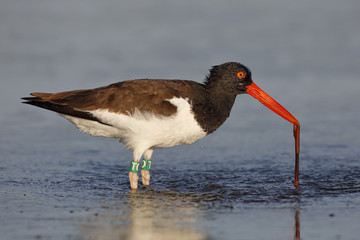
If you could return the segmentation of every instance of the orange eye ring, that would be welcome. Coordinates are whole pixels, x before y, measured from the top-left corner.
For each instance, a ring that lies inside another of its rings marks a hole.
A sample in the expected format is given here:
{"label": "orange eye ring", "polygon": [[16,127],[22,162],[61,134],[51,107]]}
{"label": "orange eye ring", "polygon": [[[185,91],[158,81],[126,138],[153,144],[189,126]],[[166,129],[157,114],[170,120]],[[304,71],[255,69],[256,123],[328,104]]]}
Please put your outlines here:
{"label": "orange eye ring", "polygon": [[246,76],[245,72],[238,72],[237,75],[238,78],[243,79],[246,77]]}

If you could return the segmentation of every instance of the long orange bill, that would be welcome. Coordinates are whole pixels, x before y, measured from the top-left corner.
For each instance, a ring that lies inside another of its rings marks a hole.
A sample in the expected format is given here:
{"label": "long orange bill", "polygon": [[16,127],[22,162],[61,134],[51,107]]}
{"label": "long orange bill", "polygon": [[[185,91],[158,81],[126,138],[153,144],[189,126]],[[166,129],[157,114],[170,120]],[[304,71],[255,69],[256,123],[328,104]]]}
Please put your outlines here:
{"label": "long orange bill", "polygon": [[246,87],[247,89],[246,93],[252,96],[258,100],[263,104],[282,117],[288,121],[294,124],[293,133],[294,131],[295,145],[295,174],[294,185],[297,189],[298,188],[299,180],[299,162],[300,140],[300,125],[298,120],[283,107],[277,102],[262,90],[254,83]]}

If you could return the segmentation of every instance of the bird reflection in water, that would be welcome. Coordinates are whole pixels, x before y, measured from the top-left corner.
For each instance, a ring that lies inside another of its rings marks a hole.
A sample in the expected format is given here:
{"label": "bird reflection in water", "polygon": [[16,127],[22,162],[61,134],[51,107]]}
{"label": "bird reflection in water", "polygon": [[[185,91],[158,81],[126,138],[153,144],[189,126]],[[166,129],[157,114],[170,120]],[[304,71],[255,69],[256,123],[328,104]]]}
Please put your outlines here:
{"label": "bird reflection in water", "polygon": [[83,225],[81,230],[85,239],[100,240],[112,239],[141,240],[154,239],[161,240],[170,239],[174,240],[181,239],[198,240],[207,239],[204,229],[196,223],[200,222],[203,214],[199,207],[198,201],[199,196],[188,194],[184,194],[165,191],[140,190],[140,191],[133,190],[129,195],[127,200],[119,206],[106,207],[114,210],[106,211],[106,215],[99,214],[88,219],[87,223]]}
{"label": "bird reflection in water", "polygon": [[129,231],[127,235],[127,239],[135,240],[142,239],[196,239],[206,239],[204,232],[199,226],[195,227],[194,224],[200,221],[202,213],[198,206],[197,199],[190,195],[165,191],[157,192],[140,193],[135,191],[133,191],[130,195],[128,202],[131,211],[129,215],[131,220],[131,226],[129,226]]}
{"label": "bird reflection in water", "polygon": [[[96,212],[93,216],[87,218],[83,223],[81,227],[81,234],[84,239],[98,240],[117,239],[127,240],[168,239],[174,240],[181,239],[197,240],[212,239],[207,230],[201,223],[207,221],[206,216],[206,203],[213,203],[217,201],[221,201],[217,196],[209,194],[179,193],[168,191],[155,191],[149,187],[139,190],[132,190],[129,194],[116,204],[102,207],[105,211],[101,213]],[[295,207],[293,211],[293,217],[294,221],[293,230],[293,240],[300,240],[300,207]],[[241,234],[242,230],[240,225],[239,228],[235,230],[234,234]],[[244,234],[250,234],[245,229]]]}

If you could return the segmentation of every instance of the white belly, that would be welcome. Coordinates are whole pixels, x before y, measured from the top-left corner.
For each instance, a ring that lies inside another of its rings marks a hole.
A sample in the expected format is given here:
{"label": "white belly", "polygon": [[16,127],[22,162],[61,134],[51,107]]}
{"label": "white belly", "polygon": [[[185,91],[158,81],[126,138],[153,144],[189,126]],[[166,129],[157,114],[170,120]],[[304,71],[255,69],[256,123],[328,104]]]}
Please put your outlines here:
{"label": "white belly", "polygon": [[65,115],[62,115],[76,125],[78,129],[93,136],[111,137],[120,139],[129,149],[142,148],[146,149],[163,148],[170,147],[181,144],[190,144],[205,136],[206,134],[195,120],[190,105],[186,99],[180,98],[174,98],[168,101],[177,107],[177,113],[169,117],[164,117],[148,112],[141,112],[136,110],[132,116],[110,112],[103,109],[90,111],[93,115],[101,121],[110,125],[108,126],[94,121],[77,118]]}

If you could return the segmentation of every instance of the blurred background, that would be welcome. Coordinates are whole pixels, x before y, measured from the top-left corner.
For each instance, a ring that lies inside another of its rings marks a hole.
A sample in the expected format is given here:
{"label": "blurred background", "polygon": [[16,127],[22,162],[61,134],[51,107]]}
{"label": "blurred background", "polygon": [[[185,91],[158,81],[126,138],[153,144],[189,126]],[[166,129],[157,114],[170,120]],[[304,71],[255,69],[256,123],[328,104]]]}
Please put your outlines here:
{"label": "blurred background", "polygon": [[[254,215],[249,209],[242,217],[245,201],[238,188],[236,200],[226,193],[221,199],[219,213],[211,215],[212,207],[198,208],[198,198],[180,195],[171,195],[170,199],[179,198],[191,205],[188,216],[176,223],[196,223],[194,229],[184,228],[188,239],[239,239],[239,230],[231,224],[242,223],[243,239],[287,239],[293,235],[293,210],[301,208],[306,210],[301,213],[303,239],[354,239],[357,227],[353,220],[360,216],[358,204],[360,184],[359,92],[360,88],[360,2],[356,0],[311,0],[296,1],[276,0],[176,1],[154,0],[145,1],[87,0],[0,0],[0,195],[2,232],[7,232],[7,239],[28,237],[92,239],[106,239],[104,234],[84,235],[81,229],[94,229],[92,224],[73,227],[74,222],[91,222],[87,215],[96,214],[105,207],[125,211],[127,217],[115,219],[123,226],[133,226],[131,235],[128,228],[117,228],[113,236],[138,240],[136,224],[129,224],[137,205],[126,208],[127,204],[136,202],[137,196],[128,196],[126,170],[131,159],[130,151],[119,151],[122,145],[111,139],[90,138],[53,113],[21,104],[21,98],[34,91],[54,92],[97,87],[128,79],[147,78],[187,79],[202,82],[211,67],[229,61],[241,62],[252,70],[254,82],[291,112],[301,123],[301,172],[305,185],[302,197],[295,205],[291,200],[269,208],[262,205],[248,208],[261,208],[264,212],[255,211],[260,221],[272,222],[274,215],[289,220],[262,231],[256,231],[259,222],[245,220]],[[174,179],[163,177],[167,168],[172,169],[170,158],[180,175],[175,175],[176,181],[182,181],[195,162],[208,161],[212,166],[201,170],[207,171],[234,166],[236,171],[241,167],[256,192],[266,196],[259,199],[267,201],[280,192],[267,193],[257,181],[261,166],[271,167],[275,164],[284,176],[284,183],[267,184],[268,190],[279,184],[290,189],[293,168],[293,142],[290,124],[275,115],[249,96],[242,95],[237,98],[230,118],[217,132],[194,144],[155,152],[153,158],[166,167],[154,169],[159,191],[171,189],[180,194],[213,192],[201,184],[199,191],[165,183]],[[327,222],[329,214],[345,212],[340,203],[346,202],[353,209],[336,221],[338,228],[330,228],[334,222]],[[324,206],[322,200],[329,209],[320,220],[326,224],[315,227],[312,214]],[[184,230],[175,236],[172,227],[168,236],[153,230],[148,235],[152,237],[184,236]],[[230,202],[235,209],[232,216],[235,221],[226,221],[229,212],[220,207]],[[161,192],[156,197],[162,199],[157,205],[147,205],[154,209],[169,201],[169,196]],[[114,218],[100,218],[96,224],[102,226]],[[351,189],[350,193],[339,187],[341,183]],[[288,210],[275,213],[274,208],[284,208]],[[334,191],[340,198],[332,202]],[[268,172],[269,178],[280,173]],[[294,197],[291,189],[285,195]],[[118,203],[119,195],[127,197]],[[226,182],[229,186],[225,192],[235,187]],[[76,218],[68,212],[77,212]],[[14,231],[14,225],[23,230]],[[181,215],[175,212],[170,218]],[[257,195],[250,202],[259,200]],[[80,182],[68,182],[73,178]],[[170,229],[164,221],[164,229]]]}
{"label": "blurred background", "polygon": [[[2,114],[0,121],[12,121],[21,115],[35,110],[19,104],[18,99],[32,91],[60,91],[96,87],[123,80],[147,77],[192,79],[201,82],[211,66],[230,61],[238,61],[246,65],[252,70],[255,82],[292,112],[303,124],[304,128],[321,127],[325,122],[342,120],[345,126],[356,123],[359,116],[354,110],[359,89],[360,41],[360,32],[358,28],[360,17],[357,13],[360,4],[355,0],[347,0],[341,3],[334,1],[310,1],[292,2],[283,0],[267,1],[190,1],[173,2],[157,0],[151,1],[134,1],[127,3],[109,0],[103,1],[33,1],[10,1],[2,0],[0,12],[0,60],[1,84],[0,105]],[[353,131],[331,128],[327,136],[338,135],[354,138]],[[250,108],[263,108],[251,99],[248,104],[253,104]],[[45,112],[36,110],[36,115],[52,116]],[[248,97],[240,100],[247,101]]]}

